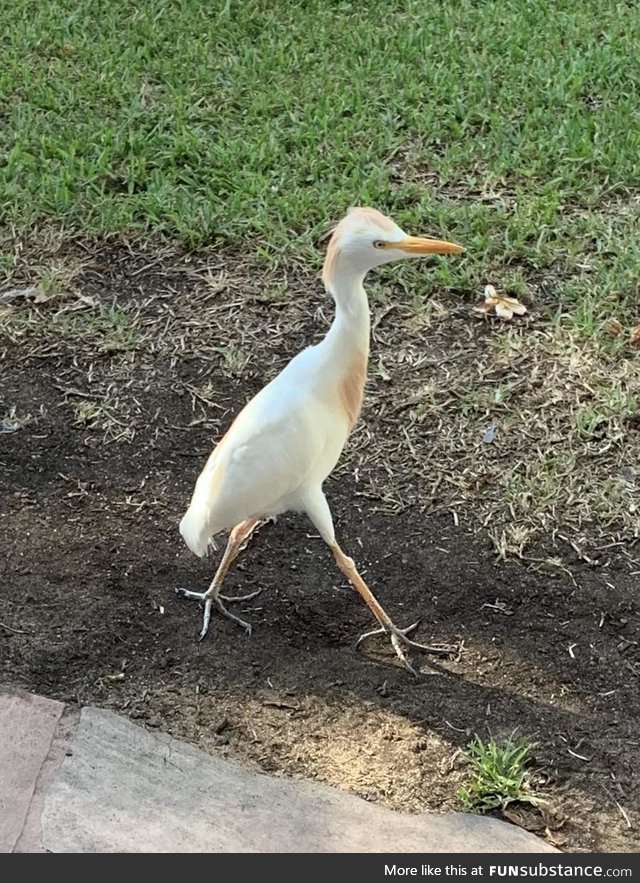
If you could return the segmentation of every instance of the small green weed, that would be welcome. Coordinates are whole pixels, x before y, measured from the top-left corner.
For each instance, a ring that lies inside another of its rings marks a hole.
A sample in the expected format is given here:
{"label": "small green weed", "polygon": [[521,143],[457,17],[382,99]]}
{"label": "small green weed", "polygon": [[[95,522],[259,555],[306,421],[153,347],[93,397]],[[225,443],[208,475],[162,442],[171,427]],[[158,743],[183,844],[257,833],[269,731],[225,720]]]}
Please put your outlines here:
{"label": "small green weed", "polygon": [[467,811],[478,813],[485,813],[495,809],[501,809],[513,802],[520,802],[538,805],[543,799],[530,788],[529,774],[526,768],[531,758],[532,745],[525,740],[513,734],[501,743],[493,739],[485,742],[480,737],[476,736],[462,755],[471,768],[471,777],[469,783],[458,790],[458,796]]}

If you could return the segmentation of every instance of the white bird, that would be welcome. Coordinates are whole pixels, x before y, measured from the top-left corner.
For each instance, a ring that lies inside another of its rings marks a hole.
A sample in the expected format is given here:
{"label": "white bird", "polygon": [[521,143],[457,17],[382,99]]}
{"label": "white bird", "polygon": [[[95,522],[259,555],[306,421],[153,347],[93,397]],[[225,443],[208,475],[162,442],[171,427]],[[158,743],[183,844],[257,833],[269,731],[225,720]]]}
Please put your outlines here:
{"label": "white bird", "polygon": [[419,624],[402,629],[395,625],[359,574],[354,563],[336,541],[332,517],[322,486],[336,464],[360,413],[367,371],[370,331],[370,311],[362,281],[369,270],[386,263],[428,254],[457,254],[465,250],[461,246],[441,240],[408,236],[397,224],[372,207],[353,207],[335,228],[327,249],[322,276],[326,289],[335,299],[336,311],[332,325],[321,343],[303,350],[245,406],[211,454],[196,483],[189,507],[180,524],[180,532],[190,550],[202,558],[215,534],[231,530],[224,555],[208,591],[200,593],[177,588],[179,595],[204,602],[204,618],[200,638],[208,632],[212,606],[251,633],[251,625],[227,610],[222,600],[243,600],[220,595],[222,581],[238,553],[264,519],[289,511],[305,512],[332,551],[338,566],[371,610],[380,627],[363,635],[359,640],[380,633],[388,635],[401,662],[415,674],[403,646],[443,655],[449,648],[421,646],[406,636]]}

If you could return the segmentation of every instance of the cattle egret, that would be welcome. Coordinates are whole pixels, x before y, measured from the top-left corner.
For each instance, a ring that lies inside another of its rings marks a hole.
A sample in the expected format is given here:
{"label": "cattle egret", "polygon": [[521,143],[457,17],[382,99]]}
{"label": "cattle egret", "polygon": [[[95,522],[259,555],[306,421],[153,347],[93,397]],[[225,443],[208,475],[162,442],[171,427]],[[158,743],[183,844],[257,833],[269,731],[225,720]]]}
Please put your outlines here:
{"label": "cattle egret", "polygon": [[399,659],[416,675],[406,655],[405,646],[442,655],[450,649],[417,644],[407,636],[419,623],[403,629],[396,626],[363,580],[354,563],[336,541],[332,517],[322,486],[336,465],[346,441],[359,416],[366,378],[370,335],[370,313],[363,282],[366,272],[386,263],[431,254],[458,254],[464,250],[461,246],[437,239],[408,236],[390,219],[371,207],[353,207],[335,228],[329,243],[322,276],[326,289],[334,298],[336,310],[332,325],[322,342],[301,352],[245,406],[211,454],[196,483],[189,507],[180,524],[180,532],[190,550],[202,558],[215,534],[230,529],[229,541],[212,583],[205,593],[176,589],[181,596],[204,602],[204,616],[200,639],[208,632],[212,606],[251,633],[251,625],[227,610],[223,601],[237,600],[220,595],[221,584],[232,562],[263,520],[291,510],[306,513],[335,557],[337,565],[371,610],[380,627],[364,634],[359,641],[376,634],[387,634]]}

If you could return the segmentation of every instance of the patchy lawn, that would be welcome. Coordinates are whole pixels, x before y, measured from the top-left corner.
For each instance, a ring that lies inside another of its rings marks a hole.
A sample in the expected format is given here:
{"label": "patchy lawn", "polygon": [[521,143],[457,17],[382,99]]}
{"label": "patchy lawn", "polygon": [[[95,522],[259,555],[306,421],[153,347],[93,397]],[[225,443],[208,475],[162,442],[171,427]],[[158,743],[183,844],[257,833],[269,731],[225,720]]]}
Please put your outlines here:
{"label": "patchy lawn", "polygon": [[[503,474],[515,475],[514,450],[531,463],[549,441],[546,421],[513,420],[509,446],[482,443],[485,412],[471,409],[463,422],[459,402],[474,376],[479,395],[493,396],[495,385],[485,368],[515,332],[479,322],[467,308],[441,306],[414,330],[415,315],[398,287],[374,305],[374,365],[363,420],[327,489],[343,544],[358,561],[397,622],[421,620],[420,639],[458,644],[459,655],[414,682],[383,641],[355,651],[354,638],[370,624],[369,613],[335,569],[332,558],[305,518],[290,516],[260,531],[228,579],[234,592],[265,590],[241,611],[256,627],[252,638],[216,617],[208,640],[197,644],[198,608],[175,598],[173,587],[205,585],[214,563],[195,560],[181,543],[176,527],[204,458],[240,406],[302,345],[325,330],[330,307],[316,278],[290,275],[285,291],[276,271],[256,277],[232,254],[200,259],[177,252],[79,243],[62,259],[77,269],[68,290],[38,304],[15,301],[2,316],[4,433],[0,437],[1,528],[7,555],[2,586],[0,678],[69,701],[105,705],[266,770],[314,777],[407,810],[460,808],[458,790],[469,778],[461,752],[474,735],[500,738],[517,731],[535,745],[531,773],[534,790],[549,802],[534,812],[510,803],[504,815],[569,849],[634,850],[639,813],[640,781],[634,759],[640,739],[638,604],[633,544],[605,538],[605,527],[576,533],[571,523],[553,522],[553,500],[566,502],[567,476],[549,497],[509,518],[514,502],[498,489]],[[520,396],[541,396],[557,388],[553,374],[525,372]],[[536,554],[522,550],[532,517],[549,519],[554,529],[537,534]],[[429,415],[410,418],[430,384],[442,401]],[[593,481],[614,462],[606,452],[587,460]],[[516,549],[504,543],[490,525],[502,525]],[[470,469],[485,471],[485,481],[470,482]],[[466,428],[457,444],[449,424]]]}

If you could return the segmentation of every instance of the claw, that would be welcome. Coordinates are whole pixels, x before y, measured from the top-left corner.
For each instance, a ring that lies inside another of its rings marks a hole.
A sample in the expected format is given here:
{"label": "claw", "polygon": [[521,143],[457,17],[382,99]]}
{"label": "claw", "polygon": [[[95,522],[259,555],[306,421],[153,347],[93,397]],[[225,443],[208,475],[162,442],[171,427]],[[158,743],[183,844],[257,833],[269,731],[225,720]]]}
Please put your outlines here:
{"label": "claw", "polygon": [[418,673],[411,664],[407,658],[405,653],[396,634],[392,633],[391,636],[391,642],[397,655],[403,664],[417,679]]}
{"label": "claw", "polygon": [[383,634],[389,635],[393,647],[398,657],[406,668],[417,678],[418,674],[407,658],[403,645],[434,655],[447,658],[457,653],[457,648],[449,645],[425,645],[411,640],[406,636],[419,625],[419,620],[413,624],[403,629],[399,628],[392,623],[367,632],[361,635],[356,643],[356,647],[364,640],[374,635]]}
{"label": "claw", "polygon": [[[181,588],[176,588],[175,591],[178,596],[191,600],[204,601],[204,607],[203,622],[201,630],[199,634],[198,641],[202,641],[208,633],[210,623],[212,606],[214,602],[220,613],[240,626],[245,630],[247,636],[251,636],[252,630],[251,624],[227,610],[222,601],[223,596],[214,596]],[[234,601],[247,600],[254,597],[260,593],[261,589],[246,596],[238,597],[224,598],[228,601]]]}

